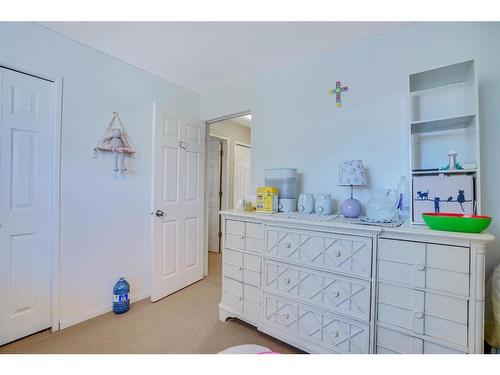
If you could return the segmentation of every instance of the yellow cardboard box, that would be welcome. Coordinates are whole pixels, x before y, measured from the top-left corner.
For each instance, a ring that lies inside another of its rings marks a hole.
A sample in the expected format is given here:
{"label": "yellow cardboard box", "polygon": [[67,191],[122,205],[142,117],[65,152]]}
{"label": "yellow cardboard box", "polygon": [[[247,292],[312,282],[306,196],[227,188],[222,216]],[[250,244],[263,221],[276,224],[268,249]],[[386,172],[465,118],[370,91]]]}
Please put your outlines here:
{"label": "yellow cardboard box", "polygon": [[274,187],[258,187],[256,193],[256,211],[258,212],[273,213],[278,212],[278,197],[279,189]]}

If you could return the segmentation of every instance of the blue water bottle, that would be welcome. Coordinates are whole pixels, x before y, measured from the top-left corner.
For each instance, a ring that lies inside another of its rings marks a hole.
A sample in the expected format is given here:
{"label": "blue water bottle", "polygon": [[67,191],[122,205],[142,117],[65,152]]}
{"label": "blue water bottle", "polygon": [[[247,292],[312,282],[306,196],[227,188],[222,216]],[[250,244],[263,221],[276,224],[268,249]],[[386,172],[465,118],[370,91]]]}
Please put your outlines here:
{"label": "blue water bottle", "polygon": [[117,314],[125,313],[129,310],[130,302],[130,286],[128,282],[122,277],[114,284],[113,293],[113,312]]}

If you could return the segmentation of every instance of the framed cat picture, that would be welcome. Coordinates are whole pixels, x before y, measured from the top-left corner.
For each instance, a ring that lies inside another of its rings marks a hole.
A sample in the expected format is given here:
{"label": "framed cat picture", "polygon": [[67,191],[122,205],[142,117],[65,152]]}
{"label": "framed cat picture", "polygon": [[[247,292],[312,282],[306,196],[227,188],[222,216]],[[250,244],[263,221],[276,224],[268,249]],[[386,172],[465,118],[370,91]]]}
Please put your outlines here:
{"label": "framed cat picture", "polygon": [[474,177],[465,175],[438,175],[436,176],[414,176],[412,187],[413,211],[413,221],[416,223],[423,223],[422,214],[427,212],[442,213],[447,213],[474,214],[474,204],[475,200],[474,185]]}

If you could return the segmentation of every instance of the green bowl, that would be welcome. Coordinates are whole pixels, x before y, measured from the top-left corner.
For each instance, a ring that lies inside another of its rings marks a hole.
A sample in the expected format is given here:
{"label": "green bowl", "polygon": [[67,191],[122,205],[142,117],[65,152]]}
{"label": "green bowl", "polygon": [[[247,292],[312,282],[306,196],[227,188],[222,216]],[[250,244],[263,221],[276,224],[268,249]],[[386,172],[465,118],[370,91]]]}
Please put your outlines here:
{"label": "green bowl", "polygon": [[467,215],[451,213],[423,213],[422,216],[424,221],[430,228],[435,230],[459,232],[474,233],[479,233],[485,230],[490,225],[492,218],[488,216]]}

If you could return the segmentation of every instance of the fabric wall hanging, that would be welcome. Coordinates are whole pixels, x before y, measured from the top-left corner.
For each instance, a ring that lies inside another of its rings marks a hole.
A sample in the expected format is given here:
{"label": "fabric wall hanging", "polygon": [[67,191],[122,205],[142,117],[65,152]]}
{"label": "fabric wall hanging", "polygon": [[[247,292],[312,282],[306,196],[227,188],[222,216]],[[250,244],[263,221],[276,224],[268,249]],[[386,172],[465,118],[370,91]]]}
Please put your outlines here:
{"label": "fabric wall hanging", "polygon": [[124,126],[117,112],[113,112],[113,116],[104,133],[98,143],[94,148],[94,157],[96,158],[99,152],[110,152],[114,153],[114,171],[124,172],[128,170],[125,165],[125,157],[133,157],[136,151],[131,144]]}

